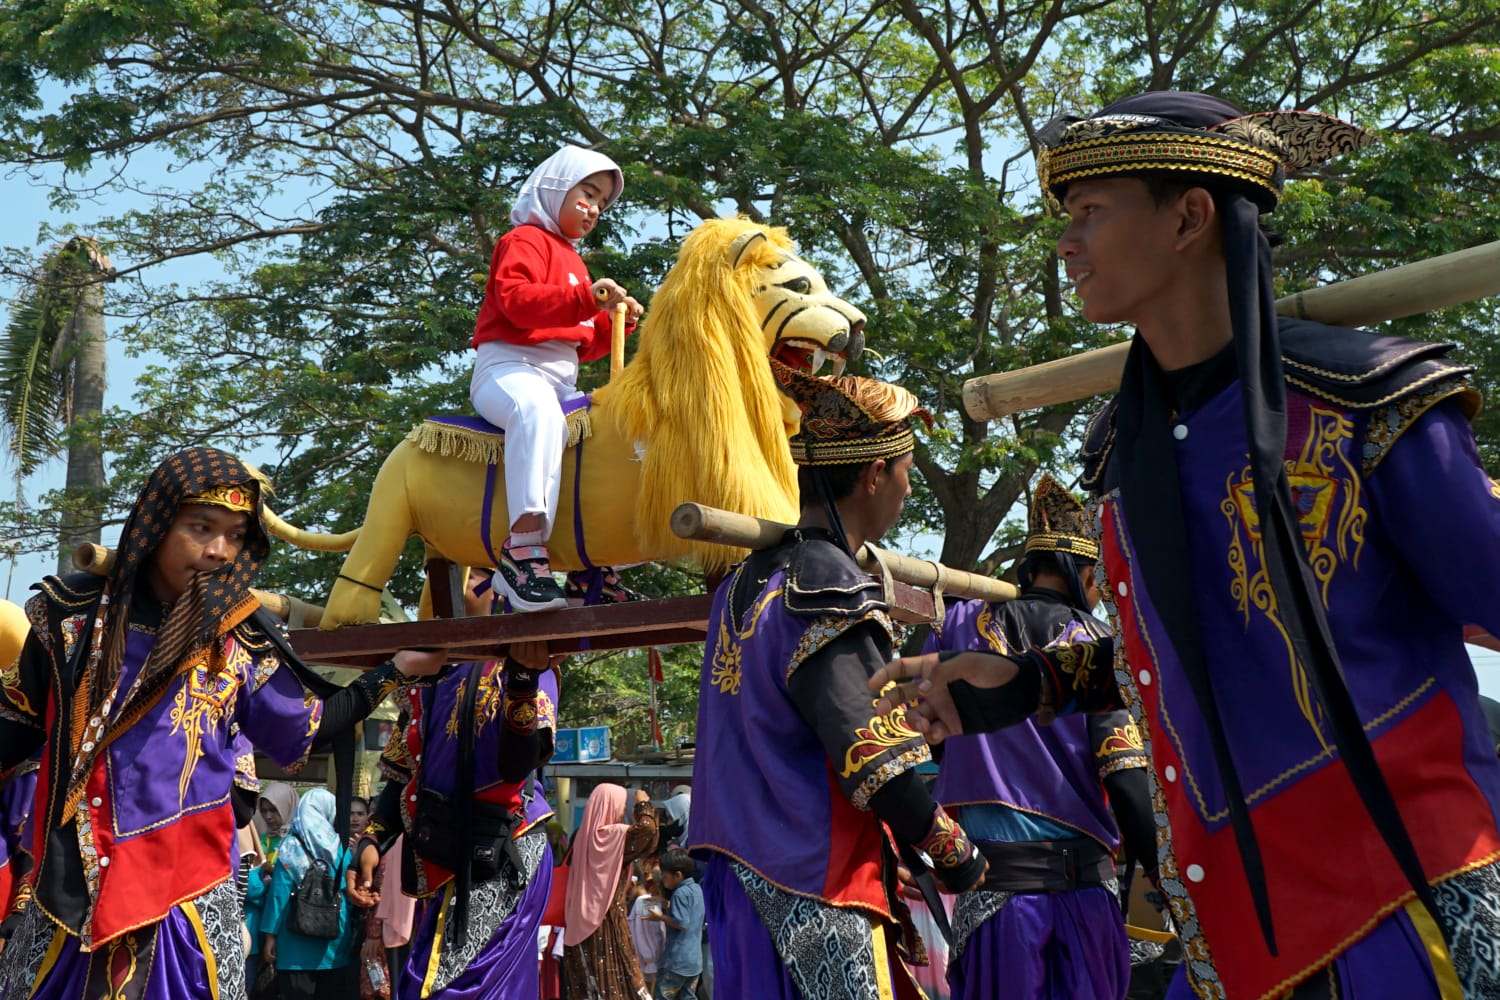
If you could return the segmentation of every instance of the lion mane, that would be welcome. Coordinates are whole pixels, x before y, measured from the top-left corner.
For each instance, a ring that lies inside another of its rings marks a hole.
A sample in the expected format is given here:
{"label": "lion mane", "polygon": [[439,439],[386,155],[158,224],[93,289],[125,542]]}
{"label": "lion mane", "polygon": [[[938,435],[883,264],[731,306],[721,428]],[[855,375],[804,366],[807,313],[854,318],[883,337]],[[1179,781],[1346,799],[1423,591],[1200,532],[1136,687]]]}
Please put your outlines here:
{"label": "lion mane", "polygon": [[[796,250],[784,229],[764,226],[744,219],[716,219],[700,224],[685,238],[677,260],[653,298],[631,363],[606,387],[595,393],[596,415],[616,420],[626,440],[646,443],[635,525],[642,550],[689,561],[712,573],[737,560],[738,549],[677,538],[669,528],[669,516],[679,502],[693,500],[741,513],[793,523],[799,515],[797,477],[786,439],[796,428],[785,423],[782,400],[767,361],[769,345],[750,297],[760,272]],[[758,231],[766,237],[736,245],[739,237]]]}

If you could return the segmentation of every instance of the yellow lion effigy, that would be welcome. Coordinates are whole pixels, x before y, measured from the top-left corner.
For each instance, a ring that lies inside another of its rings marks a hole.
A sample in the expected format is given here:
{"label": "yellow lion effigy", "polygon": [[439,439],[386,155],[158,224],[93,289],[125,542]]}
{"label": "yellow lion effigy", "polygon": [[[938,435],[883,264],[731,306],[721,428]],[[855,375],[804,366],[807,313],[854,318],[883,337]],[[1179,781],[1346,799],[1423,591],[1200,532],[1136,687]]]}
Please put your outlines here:
{"label": "yellow lion effigy", "polygon": [[0,598],[0,676],[15,669],[31,625],[23,609],[14,603]]}
{"label": "yellow lion effigy", "polygon": [[[595,395],[587,415],[569,417],[575,443],[565,453],[558,516],[549,545],[554,571],[677,560],[713,572],[741,558],[733,549],[676,538],[669,529],[670,511],[687,499],[762,517],[794,522],[798,512],[796,473],[787,444],[799,421],[798,408],[779,392],[767,362],[770,357],[811,372],[831,357],[836,372],[862,349],[864,314],[831,293],[817,271],[796,255],[786,232],[742,219],[703,222],[689,234],[644,319],[638,351],[621,373]],[[417,533],[431,551],[460,565],[493,565],[488,548],[500,544],[511,521],[504,500],[503,437],[430,420],[420,425],[388,456],[377,475],[362,526],[337,536],[301,531],[269,515],[268,529],[297,546],[349,553],[329,596],[321,628],[377,620],[381,593],[408,538]]]}

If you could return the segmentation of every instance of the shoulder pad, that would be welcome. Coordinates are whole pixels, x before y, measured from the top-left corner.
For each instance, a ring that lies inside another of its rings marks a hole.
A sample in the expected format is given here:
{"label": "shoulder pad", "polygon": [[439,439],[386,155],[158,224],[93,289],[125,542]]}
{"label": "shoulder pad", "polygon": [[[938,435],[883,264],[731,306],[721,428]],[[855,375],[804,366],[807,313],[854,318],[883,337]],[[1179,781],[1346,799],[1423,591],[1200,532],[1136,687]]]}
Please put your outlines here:
{"label": "shoulder pad", "polygon": [[876,609],[886,609],[881,584],[858,566],[851,557],[834,543],[820,538],[801,540],[793,549],[787,567],[784,597],[785,608],[795,615],[861,615]]}
{"label": "shoulder pad", "polygon": [[[1447,357],[1454,346],[1375,334],[1368,331],[1282,317],[1279,326],[1284,374],[1290,387],[1352,409],[1363,410],[1388,405],[1429,388],[1441,381],[1462,380],[1472,373],[1473,367],[1459,364]],[[1471,415],[1479,406],[1476,392],[1467,407]]]}
{"label": "shoulder pad", "polygon": [[64,612],[72,612],[82,610],[90,606],[103,590],[107,578],[86,572],[78,572],[60,576],[50,575],[33,585],[33,589],[42,593],[51,605]]}
{"label": "shoulder pad", "polygon": [[1081,454],[1082,472],[1080,483],[1088,493],[1095,495],[1105,492],[1104,486],[1109,458],[1111,454],[1115,436],[1115,418],[1117,407],[1117,398],[1112,396],[1090,420],[1085,430]]}

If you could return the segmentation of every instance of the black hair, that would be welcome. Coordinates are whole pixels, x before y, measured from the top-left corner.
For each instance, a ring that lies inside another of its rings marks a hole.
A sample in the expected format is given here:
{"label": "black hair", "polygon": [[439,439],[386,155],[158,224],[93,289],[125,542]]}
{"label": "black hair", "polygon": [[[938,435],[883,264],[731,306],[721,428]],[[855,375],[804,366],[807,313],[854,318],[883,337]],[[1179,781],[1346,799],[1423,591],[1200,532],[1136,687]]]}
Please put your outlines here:
{"label": "black hair", "polygon": [[663,871],[670,871],[685,877],[694,875],[696,868],[695,862],[686,851],[675,848],[663,853],[660,860],[660,866]]}
{"label": "black hair", "polygon": [[[852,495],[861,475],[871,462],[817,466],[798,466],[798,486],[803,507],[816,505],[824,495],[824,486],[834,501],[845,499]],[[823,488],[819,484],[820,478],[823,482]]]}
{"label": "black hair", "polygon": [[[1017,573],[1028,579],[1034,579],[1038,573],[1054,573],[1067,578],[1067,569],[1059,558],[1060,553],[1053,551],[1035,551],[1026,554]],[[1095,564],[1095,560],[1074,554],[1070,554],[1078,570]]]}

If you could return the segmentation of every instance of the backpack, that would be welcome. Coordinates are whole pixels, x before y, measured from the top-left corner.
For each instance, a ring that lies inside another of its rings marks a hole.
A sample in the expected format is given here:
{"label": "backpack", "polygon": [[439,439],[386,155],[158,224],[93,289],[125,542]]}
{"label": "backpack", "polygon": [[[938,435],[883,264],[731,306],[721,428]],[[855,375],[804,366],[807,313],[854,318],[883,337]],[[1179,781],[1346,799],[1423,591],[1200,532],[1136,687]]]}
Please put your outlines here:
{"label": "backpack", "polygon": [[298,836],[299,843],[312,861],[295,890],[291,906],[290,923],[293,931],[306,936],[331,940],[339,936],[341,899],[333,876],[324,860],[315,857]]}

